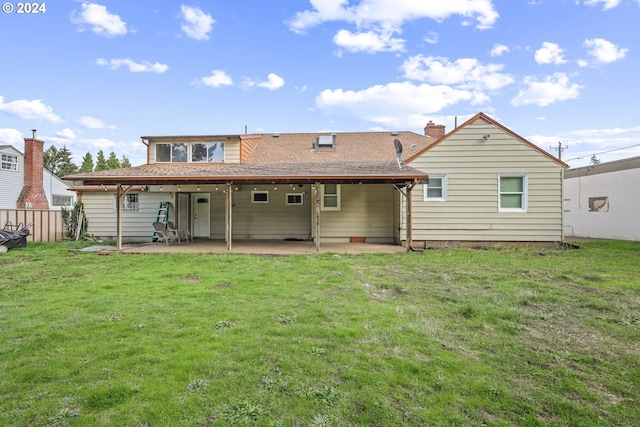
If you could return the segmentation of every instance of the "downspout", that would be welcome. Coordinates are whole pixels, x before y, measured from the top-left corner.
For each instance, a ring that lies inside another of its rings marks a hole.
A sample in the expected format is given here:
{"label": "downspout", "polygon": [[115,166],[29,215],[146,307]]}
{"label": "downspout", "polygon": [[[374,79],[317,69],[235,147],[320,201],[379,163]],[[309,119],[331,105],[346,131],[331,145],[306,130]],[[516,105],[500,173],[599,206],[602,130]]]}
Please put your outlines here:
{"label": "downspout", "polygon": [[144,139],[145,138],[141,138],[142,143],[147,147],[147,164],[150,164],[150,154],[149,145],[149,141]]}

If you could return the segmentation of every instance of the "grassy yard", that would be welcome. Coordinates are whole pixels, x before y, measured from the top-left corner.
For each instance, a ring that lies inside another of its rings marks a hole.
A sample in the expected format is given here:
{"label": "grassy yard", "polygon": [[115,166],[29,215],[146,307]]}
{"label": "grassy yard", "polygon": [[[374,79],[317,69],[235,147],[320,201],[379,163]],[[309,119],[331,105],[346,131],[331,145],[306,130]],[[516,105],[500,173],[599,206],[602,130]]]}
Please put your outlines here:
{"label": "grassy yard", "polygon": [[484,425],[495,426],[640,426],[640,243],[599,242],[585,244],[578,250],[522,249],[484,250],[454,249],[394,255],[336,255],[277,257],[230,255],[103,255],[68,251],[69,244],[32,244],[0,255],[0,426],[218,426],[227,425],[306,426]]}

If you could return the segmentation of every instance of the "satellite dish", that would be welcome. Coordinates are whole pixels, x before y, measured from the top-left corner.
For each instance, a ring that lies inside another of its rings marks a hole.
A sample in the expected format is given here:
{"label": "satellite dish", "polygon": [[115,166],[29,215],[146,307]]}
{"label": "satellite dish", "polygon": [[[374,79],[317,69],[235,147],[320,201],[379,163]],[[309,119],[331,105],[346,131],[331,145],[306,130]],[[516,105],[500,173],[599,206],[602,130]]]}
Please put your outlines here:
{"label": "satellite dish", "polygon": [[397,156],[401,156],[403,151],[403,147],[401,142],[399,139],[395,139],[394,142],[396,154]]}
{"label": "satellite dish", "polygon": [[[401,142],[399,139],[395,139],[394,142],[395,150],[396,154],[395,159],[398,165],[399,169],[402,169],[402,164],[405,162],[403,162],[401,157],[403,152],[403,147]],[[391,162],[393,162],[394,158],[387,164],[387,168]]]}

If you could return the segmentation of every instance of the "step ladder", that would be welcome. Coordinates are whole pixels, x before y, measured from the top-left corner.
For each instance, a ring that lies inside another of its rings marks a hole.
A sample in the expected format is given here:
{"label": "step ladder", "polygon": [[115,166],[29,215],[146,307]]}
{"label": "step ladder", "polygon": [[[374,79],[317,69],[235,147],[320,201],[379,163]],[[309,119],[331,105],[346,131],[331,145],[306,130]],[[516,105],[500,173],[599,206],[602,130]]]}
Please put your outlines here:
{"label": "step ladder", "polygon": [[[169,217],[169,209],[170,203],[165,201],[166,202],[160,202],[156,218],[156,222],[162,222],[166,227]],[[157,232],[154,230],[152,237],[152,242],[157,242]]]}

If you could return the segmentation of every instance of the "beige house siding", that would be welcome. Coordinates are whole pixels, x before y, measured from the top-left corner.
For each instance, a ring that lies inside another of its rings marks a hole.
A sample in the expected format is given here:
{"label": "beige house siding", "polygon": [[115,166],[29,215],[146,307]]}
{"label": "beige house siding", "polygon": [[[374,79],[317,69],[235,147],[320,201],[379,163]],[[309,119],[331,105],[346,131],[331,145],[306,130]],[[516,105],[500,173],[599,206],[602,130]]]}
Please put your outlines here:
{"label": "beige house siding", "polygon": [[[170,220],[174,220],[175,212],[173,194],[168,192],[158,193],[139,192],[139,209],[135,212],[122,212],[122,235],[125,240],[151,240],[153,233],[152,223],[156,220],[159,204],[162,200],[171,202],[170,213]],[[115,209],[114,192],[85,192],[82,197],[85,213],[88,220],[88,235],[104,239],[115,239],[117,217]]]}
{"label": "beige house siding", "polygon": [[185,139],[177,137],[175,140],[165,140],[153,142],[153,141],[149,143],[149,164],[153,164],[156,163],[156,144],[176,142],[224,142],[224,163],[240,163],[240,143],[239,139],[215,138],[215,137],[198,140],[198,138]]}
{"label": "beige house siding", "polygon": [[[232,239],[273,239],[278,240],[289,239],[309,239],[311,235],[311,187],[307,185],[300,187],[296,186],[294,191],[291,186],[282,185],[276,186],[263,186],[243,185],[241,191],[233,191],[233,207],[232,216],[233,230]],[[252,203],[252,191],[268,191],[268,203]],[[303,194],[303,205],[286,205],[286,194]],[[220,230],[224,234],[224,215],[219,225],[223,228],[215,227],[216,234],[213,238],[218,238]],[[216,204],[216,211],[220,211],[224,214],[224,199]],[[212,231],[215,226],[212,222]]]}
{"label": "beige house siding", "polygon": [[[424,185],[417,185],[413,192],[413,241],[463,240],[472,241],[562,241],[562,178],[563,170],[561,166],[496,126],[480,120],[459,130],[412,161],[410,165],[431,175],[447,174],[447,200],[424,202]],[[498,176],[506,173],[526,174],[528,183],[528,212],[498,212]],[[407,230],[402,217],[403,239]]]}
{"label": "beige house siding", "polygon": [[341,185],[341,211],[328,211],[324,210],[320,212],[320,230],[321,242],[348,242],[351,237],[365,237],[367,242],[376,243],[395,243],[394,225],[396,221],[397,204],[399,203],[398,193],[392,185],[366,185]]}

